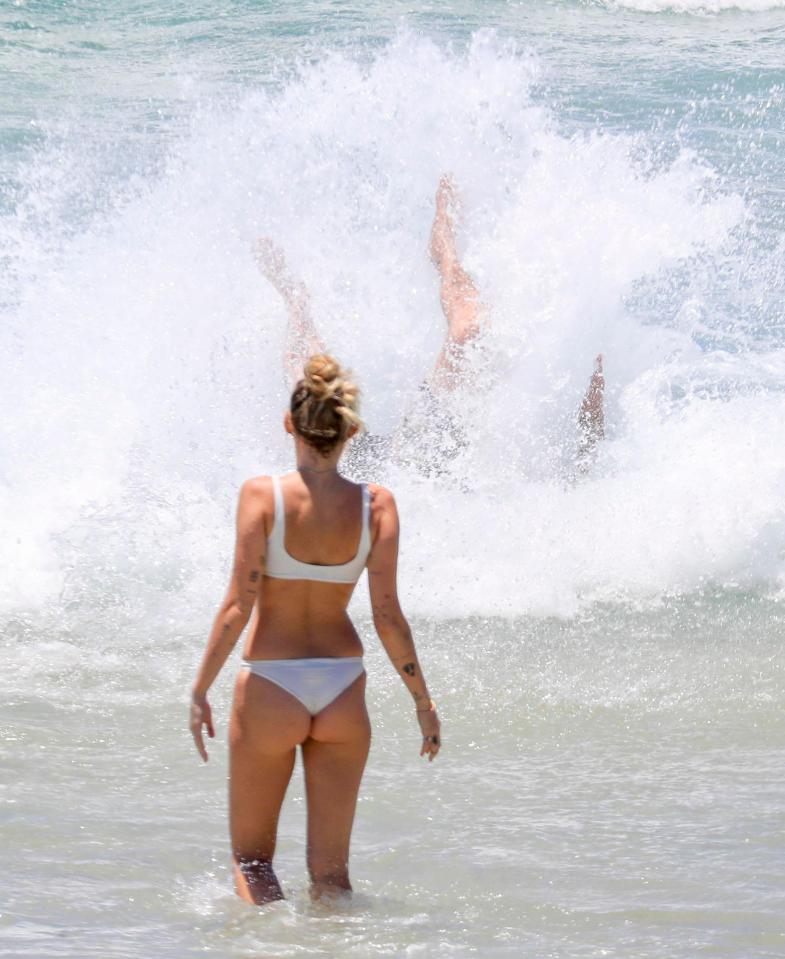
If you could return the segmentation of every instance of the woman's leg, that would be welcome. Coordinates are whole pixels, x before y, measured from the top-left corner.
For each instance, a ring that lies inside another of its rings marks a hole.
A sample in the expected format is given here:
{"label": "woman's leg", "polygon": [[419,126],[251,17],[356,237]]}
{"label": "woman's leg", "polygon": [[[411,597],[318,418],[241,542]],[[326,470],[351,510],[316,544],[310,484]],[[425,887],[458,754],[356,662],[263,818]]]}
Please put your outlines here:
{"label": "woman's leg", "polygon": [[243,671],[237,681],[230,728],[230,781],[229,791],[230,827],[235,885],[238,895],[247,902],[259,905],[284,897],[271,863],[275,849],[279,813],[294,765],[296,745],[307,738],[311,723],[310,714],[297,699],[264,678]]}
{"label": "woman's leg", "polygon": [[305,363],[309,356],[325,352],[324,345],[315,327],[310,310],[310,297],[304,282],[291,274],[282,249],[268,238],[259,238],[253,246],[254,255],[260,270],[285,301],[288,318],[283,362],[290,390],[302,376]]}
{"label": "woman's leg", "polygon": [[435,198],[435,212],[430,241],[430,256],[440,275],[440,296],[442,309],[447,323],[447,335],[428,383],[435,390],[453,390],[458,384],[465,369],[466,346],[477,338],[487,326],[487,314],[480,301],[478,291],[471,277],[461,264],[455,241],[455,219],[458,203],[454,186],[449,176],[445,174],[440,179]]}
{"label": "woman's leg", "polygon": [[359,788],[370,745],[370,725],[365,704],[365,677],[364,673],[313,719],[310,736],[302,745],[308,808],[308,823],[307,856],[312,898],[317,899],[351,891],[348,868],[350,839]]}
{"label": "woman's leg", "polygon": [[604,438],[604,393],[605,383],[603,371],[603,357],[600,353],[595,360],[595,367],[578,414],[578,420],[580,435],[577,458],[578,468],[583,472],[588,471],[598,442]]}

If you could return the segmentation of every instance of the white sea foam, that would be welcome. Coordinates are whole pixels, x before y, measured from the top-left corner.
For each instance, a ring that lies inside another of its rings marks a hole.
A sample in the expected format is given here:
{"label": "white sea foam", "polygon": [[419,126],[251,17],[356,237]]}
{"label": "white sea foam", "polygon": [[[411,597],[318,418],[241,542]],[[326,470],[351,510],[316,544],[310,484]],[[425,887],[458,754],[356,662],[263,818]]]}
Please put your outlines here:
{"label": "white sea foam", "polygon": [[612,9],[628,9],[651,13],[670,12],[696,14],[700,15],[721,13],[727,11],[736,11],[753,13],[770,11],[785,6],[785,0],[590,0]]}
{"label": "white sea foam", "polygon": [[[731,257],[747,216],[742,200],[719,189],[711,169],[686,151],[667,167],[648,161],[645,141],[616,135],[564,136],[529,93],[537,62],[487,32],[476,35],[466,55],[405,34],[365,65],[335,54],[231,107],[202,113],[159,177],[134,186],[134,196],[75,236],[72,221],[7,222],[11,268],[6,275],[4,348],[10,364],[0,388],[7,413],[0,435],[4,524],[2,607],[128,602],[143,612],[171,617],[172,602],[200,617],[217,595],[231,546],[231,514],[236,487],[249,473],[287,469],[290,455],[279,422],[286,397],[281,369],[285,316],[281,302],[255,270],[249,244],[261,233],[276,238],[312,292],[315,318],[330,349],[353,367],[365,388],[367,421],[376,434],[394,431],[439,349],[443,333],[436,278],[426,253],[434,189],[441,171],[451,170],[464,198],[461,246],[490,313],[491,325],[475,376],[455,402],[471,443],[442,478],[392,468],[404,523],[403,584],[411,611],[445,616],[479,613],[570,613],[591,600],[645,599],[724,583],[745,586],[780,580],[785,444],[784,352],[706,352],[694,340],[702,315],[701,286],[682,277],[711,275],[713,257]],[[607,437],[589,477],[572,478],[576,411],[597,351],[607,356]],[[671,291],[654,314],[632,305],[642,282]],[[55,202],[38,180],[27,204],[45,213]],[[36,162],[56,167],[70,160],[59,146]]]}

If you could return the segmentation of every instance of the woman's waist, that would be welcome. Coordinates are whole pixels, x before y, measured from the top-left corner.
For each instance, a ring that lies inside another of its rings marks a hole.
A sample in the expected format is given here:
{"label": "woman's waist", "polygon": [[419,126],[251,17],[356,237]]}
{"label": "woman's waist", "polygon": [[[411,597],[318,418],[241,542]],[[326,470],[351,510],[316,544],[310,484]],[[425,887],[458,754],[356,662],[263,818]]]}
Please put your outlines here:
{"label": "woman's waist", "polygon": [[308,659],[330,659],[354,657],[361,657],[364,651],[359,636],[349,620],[344,626],[334,629],[300,630],[273,629],[259,626],[245,644],[243,655],[244,660],[269,660],[286,661]]}
{"label": "woman's waist", "polygon": [[343,664],[359,664],[363,662],[363,655],[349,655],[351,656],[313,657],[298,657],[279,659],[261,657],[255,658],[244,658],[242,665],[251,668],[256,664],[267,666],[295,667],[308,665],[313,666],[323,666],[328,667]]}

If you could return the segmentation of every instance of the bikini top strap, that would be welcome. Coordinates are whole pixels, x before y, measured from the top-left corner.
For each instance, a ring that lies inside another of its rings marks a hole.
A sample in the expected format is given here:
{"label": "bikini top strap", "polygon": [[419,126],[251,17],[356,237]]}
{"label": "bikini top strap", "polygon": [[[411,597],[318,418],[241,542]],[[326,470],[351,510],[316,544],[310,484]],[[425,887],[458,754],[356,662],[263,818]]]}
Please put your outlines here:
{"label": "bikini top strap", "polygon": [[271,477],[272,479],[274,498],[274,510],[273,525],[270,538],[283,545],[285,537],[285,511],[282,491],[279,477],[275,475]]}
{"label": "bikini top strap", "polygon": [[369,552],[371,545],[370,514],[371,495],[367,483],[362,484],[362,525],[360,545],[358,552]]}

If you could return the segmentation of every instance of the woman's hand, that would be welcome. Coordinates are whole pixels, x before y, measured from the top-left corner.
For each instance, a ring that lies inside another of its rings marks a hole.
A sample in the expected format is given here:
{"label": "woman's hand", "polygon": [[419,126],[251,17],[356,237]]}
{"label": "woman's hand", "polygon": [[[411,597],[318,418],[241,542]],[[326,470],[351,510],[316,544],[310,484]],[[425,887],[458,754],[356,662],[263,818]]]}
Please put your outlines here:
{"label": "woman's hand", "polygon": [[204,761],[209,760],[203,737],[202,727],[206,726],[209,737],[214,738],[215,734],[212,719],[210,706],[205,695],[199,695],[193,694],[190,711],[190,729],[194,739],[197,750]]}
{"label": "woman's hand", "polygon": [[438,753],[441,746],[440,723],[436,710],[435,704],[431,701],[429,709],[425,710],[417,710],[417,717],[423,737],[422,745],[420,753],[421,756],[427,755],[430,763]]}

